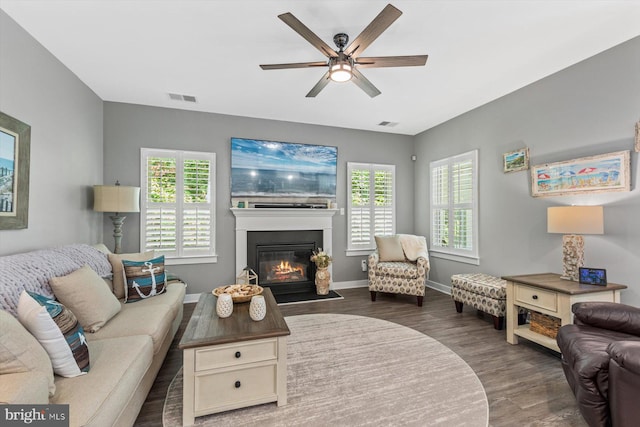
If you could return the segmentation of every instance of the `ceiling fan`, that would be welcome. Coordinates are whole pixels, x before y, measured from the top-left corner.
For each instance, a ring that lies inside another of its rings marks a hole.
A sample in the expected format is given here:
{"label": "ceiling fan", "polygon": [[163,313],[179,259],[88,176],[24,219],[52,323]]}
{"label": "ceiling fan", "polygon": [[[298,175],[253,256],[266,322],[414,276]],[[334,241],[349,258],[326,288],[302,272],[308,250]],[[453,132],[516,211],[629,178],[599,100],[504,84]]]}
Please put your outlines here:
{"label": "ceiling fan", "polygon": [[277,16],[285,23],[325,55],[329,61],[259,65],[264,70],[270,70],[296,68],[329,67],[327,71],[305,97],[315,97],[332,80],[336,82],[345,82],[351,80],[371,97],[375,97],[381,93],[359,70],[359,68],[369,68],[415,66],[424,66],[429,55],[373,57],[364,57],[360,56],[366,48],[388,28],[403,13],[389,3],[380,13],[362,32],[359,36],[348,45],[349,37],[346,33],[337,33],[333,39],[338,50],[334,50],[322,40],[291,13],[285,13]]}

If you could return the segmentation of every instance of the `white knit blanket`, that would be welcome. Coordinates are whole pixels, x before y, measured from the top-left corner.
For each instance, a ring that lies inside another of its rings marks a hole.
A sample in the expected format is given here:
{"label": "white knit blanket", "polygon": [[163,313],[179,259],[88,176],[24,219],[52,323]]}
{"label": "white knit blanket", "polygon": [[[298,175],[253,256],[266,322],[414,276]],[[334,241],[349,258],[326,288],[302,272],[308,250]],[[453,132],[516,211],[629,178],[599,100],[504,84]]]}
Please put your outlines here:
{"label": "white knit blanket", "polygon": [[65,276],[87,264],[102,277],[108,277],[112,274],[111,267],[107,255],[89,245],[83,244],[75,244],[65,246],[0,257],[0,307],[16,316],[17,305],[22,289],[50,297],[54,295],[48,282],[51,277]]}
{"label": "white knit blanket", "polygon": [[403,234],[399,234],[399,237],[401,245],[406,257],[411,261],[416,261],[418,257],[422,257],[429,260],[428,251],[425,236],[420,236]]}

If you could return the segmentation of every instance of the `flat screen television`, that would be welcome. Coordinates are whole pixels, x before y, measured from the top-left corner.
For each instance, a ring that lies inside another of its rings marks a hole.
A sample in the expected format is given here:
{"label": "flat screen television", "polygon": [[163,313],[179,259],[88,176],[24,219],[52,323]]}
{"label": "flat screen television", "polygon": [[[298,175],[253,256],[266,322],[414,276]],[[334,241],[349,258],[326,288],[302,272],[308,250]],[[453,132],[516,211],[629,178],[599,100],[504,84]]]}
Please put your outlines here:
{"label": "flat screen television", "polygon": [[337,147],[239,138],[233,137],[231,141],[231,197],[235,198],[303,200],[336,199]]}

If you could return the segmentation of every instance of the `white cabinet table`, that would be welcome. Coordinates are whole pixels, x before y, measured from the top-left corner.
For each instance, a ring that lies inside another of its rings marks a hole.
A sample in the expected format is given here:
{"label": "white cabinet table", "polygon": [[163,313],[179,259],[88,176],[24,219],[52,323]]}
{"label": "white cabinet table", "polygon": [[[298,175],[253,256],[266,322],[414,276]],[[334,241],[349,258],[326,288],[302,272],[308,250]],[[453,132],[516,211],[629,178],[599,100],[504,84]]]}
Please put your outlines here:
{"label": "white cabinet table", "polygon": [[620,302],[620,291],[628,286],[611,283],[605,286],[593,285],[584,285],[577,282],[561,279],[559,274],[551,273],[535,274],[501,277],[507,281],[506,298],[507,343],[518,344],[519,337],[529,340],[553,350],[560,352],[555,339],[530,330],[530,324],[518,325],[517,321],[520,306],[560,320],[560,326],[574,322],[571,307],[576,302],[594,301],[613,302]]}
{"label": "white cabinet table", "polygon": [[253,321],[249,315],[249,303],[234,304],[233,314],[227,318],[219,318],[216,313],[216,297],[211,293],[202,293],[179,345],[183,352],[183,425],[193,425],[195,417],[233,409],[275,401],[279,406],[287,404],[287,360],[286,338],[290,332],[269,288],[265,288],[263,292],[267,306],[266,317],[260,321]]}

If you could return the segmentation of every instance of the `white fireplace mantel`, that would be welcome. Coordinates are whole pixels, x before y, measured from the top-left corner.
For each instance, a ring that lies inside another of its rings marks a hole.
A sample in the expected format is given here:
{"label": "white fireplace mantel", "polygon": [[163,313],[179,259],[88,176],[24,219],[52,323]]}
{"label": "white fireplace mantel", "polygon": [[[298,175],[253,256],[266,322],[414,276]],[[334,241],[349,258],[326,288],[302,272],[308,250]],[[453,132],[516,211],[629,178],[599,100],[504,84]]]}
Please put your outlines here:
{"label": "white fireplace mantel", "polygon": [[270,208],[230,208],[236,219],[236,272],[240,271],[247,266],[247,231],[310,230],[323,230],[323,250],[329,254],[332,254],[332,218],[336,213],[338,209]]}

